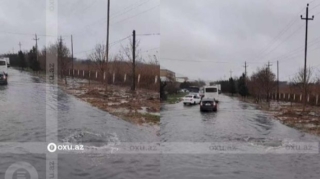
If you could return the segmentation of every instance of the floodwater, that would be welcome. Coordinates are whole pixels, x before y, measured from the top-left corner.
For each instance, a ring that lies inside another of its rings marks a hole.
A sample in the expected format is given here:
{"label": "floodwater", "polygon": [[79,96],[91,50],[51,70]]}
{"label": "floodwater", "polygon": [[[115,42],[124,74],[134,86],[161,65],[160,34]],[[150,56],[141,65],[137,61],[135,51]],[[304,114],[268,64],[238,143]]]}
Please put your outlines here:
{"label": "floodwater", "polygon": [[158,142],[159,138],[155,129],[149,126],[137,126],[117,118],[59,90],[56,100],[46,101],[46,85],[44,80],[32,74],[13,69],[9,69],[9,84],[6,86],[0,86],[0,151],[6,148],[12,142],[24,145],[35,143],[44,144],[42,149],[36,149],[41,153],[26,152],[16,149],[23,152],[12,153],[0,152],[0,178],[4,178],[4,175],[8,167],[16,162],[24,161],[32,165],[37,171],[40,178],[45,178],[46,174],[46,164],[47,144],[53,141],[45,141],[48,134],[46,131],[46,115],[49,110],[53,110],[52,106],[57,105],[57,116],[58,129],[49,135],[56,135],[59,142],[65,142],[72,145],[83,144],[85,151],[81,153],[71,152],[65,152],[62,154],[58,154],[58,178],[92,178],[96,179],[103,178],[159,178],[160,174],[160,155],[156,154],[129,154],[105,152],[109,146],[121,145],[121,143],[131,143],[146,142],[144,143]]}
{"label": "floodwater", "polygon": [[[239,101],[227,96],[221,95],[218,112],[208,113],[201,113],[199,110],[199,105],[191,106],[185,106],[181,103],[162,106],[161,117],[161,142],[163,146],[170,145],[169,149],[173,149],[180,144],[195,144],[190,145],[186,148],[181,147],[173,152],[165,152],[161,159],[161,178],[167,179],[180,178],[186,179],[190,178],[239,179],[249,179],[253,178],[266,179],[274,178],[289,179],[297,178],[301,179],[312,178],[319,178],[320,174],[319,137],[309,135],[286,126],[282,124],[271,116],[257,109],[254,105]],[[298,149],[289,151],[289,149],[283,146],[289,143],[299,145],[303,142],[312,145],[314,149],[308,148],[304,151]],[[220,147],[225,150],[219,153],[200,149],[207,142],[216,147]],[[286,149],[282,153],[270,152],[279,148]],[[240,143],[242,145],[244,150],[237,150]],[[235,144],[233,149],[230,145]]]}

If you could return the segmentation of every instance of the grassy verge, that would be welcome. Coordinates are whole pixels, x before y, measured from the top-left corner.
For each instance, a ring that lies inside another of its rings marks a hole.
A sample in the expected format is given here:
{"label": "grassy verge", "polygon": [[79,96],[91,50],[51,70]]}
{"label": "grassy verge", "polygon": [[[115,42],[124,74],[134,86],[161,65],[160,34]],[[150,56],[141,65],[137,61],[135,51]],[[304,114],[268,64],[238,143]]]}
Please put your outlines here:
{"label": "grassy verge", "polygon": [[167,98],[166,103],[173,104],[178,103],[182,100],[180,99],[189,93],[179,93],[177,94],[168,94]]}

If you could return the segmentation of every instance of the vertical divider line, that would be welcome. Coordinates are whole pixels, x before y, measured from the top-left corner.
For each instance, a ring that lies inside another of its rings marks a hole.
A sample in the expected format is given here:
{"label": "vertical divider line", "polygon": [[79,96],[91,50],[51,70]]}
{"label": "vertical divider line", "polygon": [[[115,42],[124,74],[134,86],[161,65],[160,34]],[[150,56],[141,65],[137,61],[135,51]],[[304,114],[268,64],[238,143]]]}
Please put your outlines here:
{"label": "vertical divider line", "polygon": [[[54,54],[50,53],[46,53],[46,143],[53,143],[57,144],[58,140],[58,50]],[[56,43],[58,36],[58,0],[46,0],[46,46],[47,48],[52,44]],[[46,151],[46,179],[58,179],[58,153]],[[50,33],[50,37],[48,36]],[[49,150],[49,144],[48,147]]]}

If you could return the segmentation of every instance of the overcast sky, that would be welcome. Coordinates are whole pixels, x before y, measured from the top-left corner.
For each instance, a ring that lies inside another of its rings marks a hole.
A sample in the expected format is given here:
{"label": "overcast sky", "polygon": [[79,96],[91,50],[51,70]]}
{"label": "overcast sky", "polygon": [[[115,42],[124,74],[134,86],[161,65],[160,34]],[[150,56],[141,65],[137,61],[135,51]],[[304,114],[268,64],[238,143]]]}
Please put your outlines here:
{"label": "overcast sky", "polygon": [[271,70],[276,73],[277,65],[276,61],[279,60],[280,74],[280,80],[287,80],[295,74],[304,64],[305,22],[299,18],[301,14],[305,18],[305,8],[309,1],[309,15],[315,15],[314,21],[309,21],[309,30],[308,39],[310,43],[308,47],[308,66],[317,66],[313,69],[318,73],[320,65],[320,23],[320,0],[225,0],[161,0],[161,56],[160,60],[161,68],[166,68],[175,72],[179,75],[183,75],[193,79],[216,80],[229,78],[231,70],[233,76],[240,76],[244,71],[244,64],[246,60],[248,66],[247,71],[249,75],[259,67],[265,66],[269,60],[272,65]]}
{"label": "overcast sky", "polygon": [[[58,0],[58,34],[63,36],[64,43],[70,47],[70,35],[73,34],[74,44],[74,52],[76,58],[86,58],[87,56],[97,43],[101,43],[105,44],[106,40],[106,32],[107,0]],[[0,43],[0,53],[5,53],[14,51],[16,53],[19,49],[19,42],[21,42],[23,51],[30,50],[35,43],[33,34],[37,33],[39,38],[39,48],[43,48],[46,43],[46,13],[45,9],[47,0],[1,0],[0,13],[0,39],[2,43]],[[110,21],[110,44],[131,35],[134,28],[137,34],[153,34],[160,33],[160,0],[111,0]],[[152,35],[148,36],[137,36],[137,40],[140,40],[140,48],[144,57],[159,55],[160,35]],[[110,51],[111,55],[115,55],[121,46],[129,43],[129,38],[111,46]]]}

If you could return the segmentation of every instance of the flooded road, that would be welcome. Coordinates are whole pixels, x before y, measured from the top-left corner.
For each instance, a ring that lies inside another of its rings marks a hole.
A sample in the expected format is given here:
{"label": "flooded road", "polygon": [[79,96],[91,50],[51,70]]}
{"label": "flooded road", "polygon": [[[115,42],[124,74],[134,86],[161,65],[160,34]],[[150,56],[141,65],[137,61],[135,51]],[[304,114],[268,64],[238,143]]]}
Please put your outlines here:
{"label": "flooded road", "polygon": [[[320,175],[320,157],[318,152],[308,153],[308,151],[283,151],[280,153],[266,152],[279,148],[284,149],[283,145],[287,143],[303,142],[315,144],[313,149],[318,150],[319,137],[309,135],[283,125],[279,122],[269,115],[256,109],[254,105],[238,101],[238,100],[222,95],[217,113],[200,113],[198,105],[194,106],[185,106],[181,103],[162,106],[161,117],[161,141],[164,146],[169,145],[175,146],[179,144],[189,143],[194,144],[192,149],[188,148],[189,153],[184,150],[188,150],[180,147],[179,150],[171,153],[164,154],[161,160],[161,178],[181,178],[185,179],[190,178],[213,178],[217,179],[234,178],[239,179],[262,178],[268,179],[273,178],[289,179],[296,178],[302,179],[311,178],[318,178]],[[219,153],[213,152],[197,149],[207,143],[221,147],[227,144],[240,144],[247,150],[235,150],[230,153],[225,152],[229,148],[224,148],[224,152]]]}
{"label": "flooded road", "polygon": [[[9,77],[8,86],[0,86],[0,147],[9,142],[25,142],[23,143],[38,142],[47,144],[51,142],[46,140],[46,106],[54,103],[58,103],[58,130],[56,134],[60,142],[65,142],[73,144],[83,143],[85,148],[85,153],[74,153],[58,154],[58,177],[61,178],[124,178],[159,178],[160,174],[160,155],[152,154],[118,154],[102,153],[96,152],[111,145],[129,142],[133,143],[138,142],[158,142],[159,138],[155,129],[150,127],[137,126],[117,118],[69,95],[60,90],[58,92],[58,101],[46,102],[46,86],[43,79],[26,72],[21,72],[11,68],[8,73]],[[0,179],[4,176],[6,169],[12,164],[19,161],[24,161],[30,163],[36,169],[39,174],[39,178],[45,178],[46,164],[46,153],[47,151],[46,146],[41,150],[44,154],[14,154],[0,153]],[[90,153],[90,150],[95,151],[95,153]]]}

